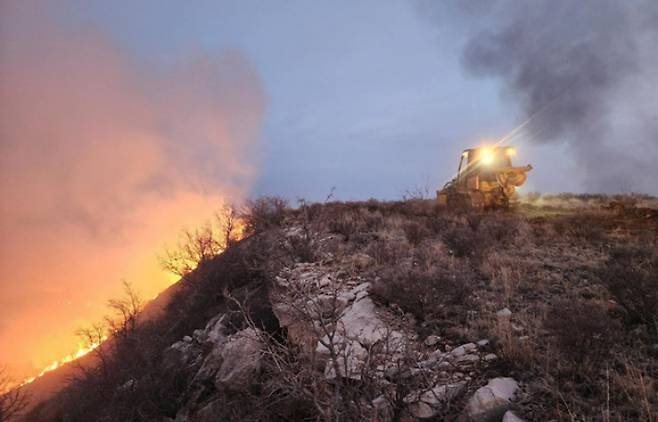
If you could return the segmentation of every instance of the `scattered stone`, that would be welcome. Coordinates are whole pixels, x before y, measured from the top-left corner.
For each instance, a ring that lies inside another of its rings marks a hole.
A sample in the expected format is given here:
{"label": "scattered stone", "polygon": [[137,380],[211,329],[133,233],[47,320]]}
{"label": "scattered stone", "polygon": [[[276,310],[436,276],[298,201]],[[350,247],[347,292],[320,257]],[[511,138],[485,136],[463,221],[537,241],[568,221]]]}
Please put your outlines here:
{"label": "scattered stone", "polygon": [[505,412],[510,407],[510,402],[518,388],[518,384],[513,378],[497,378],[491,379],[486,386],[479,388],[469,400],[465,408],[466,413],[471,420],[475,422],[490,422],[499,421]]}
{"label": "scattered stone", "polygon": [[429,335],[425,340],[425,345],[429,346],[433,346],[437,344],[441,339],[442,338],[436,335]]}
{"label": "scattered stone", "polygon": [[183,341],[187,343],[191,343],[193,341],[192,337],[188,336],[184,336],[183,339]]}
{"label": "scattered stone", "polygon": [[497,355],[493,353],[490,353],[486,355],[485,354],[484,359],[485,361],[489,362],[493,361],[497,359]]}
{"label": "scattered stone", "polygon": [[456,362],[461,365],[466,365],[473,364],[477,362],[479,362],[480,359],[478,355],[474,354],[468,354],[457,357]]}
{"label": "scattered stone", "polygon": [[485,339],[484,339],[477,342],[478,347],[485,347],[489,345],[489,340]]}
{"label": "scattered stone", "polygon": [[445,402],[449,401],[462,392],[466,384],[464,381],[456,383],[436,386],[426,392],[417,391],[410,394],[403,399],[404,402],[409,404],[409,410],[412,415],[417,418],[431,418],[438,414]]}
{"label": "scattered stone", "polygon": [[506,307],[496,313],[496,316],[500,319],[508,319],[511,317],[512,313],[510,309]]}
{"label": "scattered stone", "polygon": [[468,343],[457,347],[451,351],[450,350],[450,355],[454,357],[458,357],[464,355],[468,353],[476,350],[477,348],[476,344],[472,343]]}
{"label": "scattered stone", "polygon": [[503,417],[502,422],[525,422],[524,420],[517,416],[512,410],[505,412],[504,416]]}

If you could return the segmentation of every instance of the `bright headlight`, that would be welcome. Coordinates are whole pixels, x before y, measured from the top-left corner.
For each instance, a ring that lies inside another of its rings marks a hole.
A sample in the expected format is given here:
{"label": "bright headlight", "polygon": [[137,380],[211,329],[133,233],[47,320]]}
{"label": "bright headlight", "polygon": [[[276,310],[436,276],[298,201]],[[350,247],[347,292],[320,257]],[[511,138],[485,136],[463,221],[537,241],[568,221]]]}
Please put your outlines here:
{"label": "bright headlight", "polygon": [[488,165],[494,162],[494,155],[492,151],[488,148],[485,148],[481,150],[481,161],[484,165]]}
{"label": "bright headlight", "polygon": [[507,148],[506,150],[506,154],[509,156],[515,156],[517,152],[515,148]]}

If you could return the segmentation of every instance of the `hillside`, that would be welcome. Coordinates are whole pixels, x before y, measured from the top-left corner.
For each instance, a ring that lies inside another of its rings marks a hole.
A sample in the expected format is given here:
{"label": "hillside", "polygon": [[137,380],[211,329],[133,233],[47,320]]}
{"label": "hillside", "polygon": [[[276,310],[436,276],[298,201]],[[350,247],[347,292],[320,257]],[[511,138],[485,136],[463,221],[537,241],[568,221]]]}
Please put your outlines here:
{"label": "hillside", "polygon": [[487,421],[544,420],[658,420],[658,320],[658,214],[653,197],[613,204],[611,197],[566,196],[532,197],[515,212],[457,213],[437,209],[432,201],[301,204],[293,209],[270,197],[253,203],[245,218],[247,236],[216,256],[200,255],[200,264],[167,294],[166,304],[150,318],[120,320],[112,343],[93,352],[98,365],[86,366],[66,388],[32,410],[25,420],[86,421],[346,420],[464,420]]}

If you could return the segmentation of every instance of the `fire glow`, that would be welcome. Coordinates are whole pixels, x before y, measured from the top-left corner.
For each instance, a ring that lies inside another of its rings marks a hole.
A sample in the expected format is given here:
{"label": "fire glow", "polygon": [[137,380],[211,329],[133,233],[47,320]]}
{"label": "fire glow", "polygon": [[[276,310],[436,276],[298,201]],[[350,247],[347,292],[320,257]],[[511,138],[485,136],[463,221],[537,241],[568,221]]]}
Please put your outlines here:
{"label": "fire glow", "polygon": [[77,351],[66,356],[58,360],[54,361],[49,365],[43,369],[42,369],[40,373],[35,376],[28,378],[19,384],[21,387],[25,385],[33,382],[37,379],[43,376],[47,373],[53,371],[57,369],[63,365],[74,361],[88,354],[94,350],[102,344],[107,338],[108,337],[104,336],[101,342],[96,343],[86,346],[80,346]]}

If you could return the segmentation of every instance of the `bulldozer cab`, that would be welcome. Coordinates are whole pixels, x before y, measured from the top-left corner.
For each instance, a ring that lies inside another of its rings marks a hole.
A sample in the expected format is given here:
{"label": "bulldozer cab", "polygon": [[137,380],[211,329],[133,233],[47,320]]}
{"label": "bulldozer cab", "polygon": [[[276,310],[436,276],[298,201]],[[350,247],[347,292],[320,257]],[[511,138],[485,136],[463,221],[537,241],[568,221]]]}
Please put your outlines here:
{"label": "bulldozer cab", "polygon": [[464,150],[461,157],[458,172],[458,183],[468,183],[468,179],[477,175],[481,181],[495,181],[499,169],[512,167],[511,157],[515,154],[515,149],[511,147],[483,147]]}

